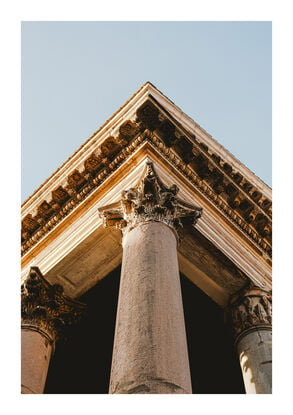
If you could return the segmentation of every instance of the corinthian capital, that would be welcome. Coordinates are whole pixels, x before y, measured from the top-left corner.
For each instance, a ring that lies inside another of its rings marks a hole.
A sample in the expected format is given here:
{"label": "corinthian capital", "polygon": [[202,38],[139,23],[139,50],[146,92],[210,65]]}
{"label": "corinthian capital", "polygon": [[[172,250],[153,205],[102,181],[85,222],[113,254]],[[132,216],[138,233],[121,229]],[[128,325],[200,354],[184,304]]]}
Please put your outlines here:
{"label": "corinthian capital", "polygon": [[52,285],[47,282],[37,267],[31,267],[30,271],[26,279],[21,288],[21,303],[22,327],[34,327],[43,330],[48,333],[54,341],[61,333],[63,326],[72,324],[78,321],[84,312],[85,306],[81,303],[63,295],[63,289],[61,285],[57,284]]}
{"label": "corinthian capital", "polygon": [[264,291],[256,287],[251,287],[251,286],[238,294],[231,302],[231,314],[233,325],[233,329],[235,337],[236,338],[244,332],[250,330],[257,328],[271,328],[272,322],[272,299],[271,292]]}
{"label": "corinthian capital", "polygon": [[153,164],[147,161],[143,175],[136,187],[123,191],[119,202],[100,208],[99,210],[103,219],[104,226],[114,226],[123,230],[132,228],[141,222],[154,221],[162,222],[176,229],[180,228],[186,223],[195,224],[202,212],[202,208],[187,203],[177,197],[179,189],[174,183],[171,187],[165,186],[160,179],[155,171]]}

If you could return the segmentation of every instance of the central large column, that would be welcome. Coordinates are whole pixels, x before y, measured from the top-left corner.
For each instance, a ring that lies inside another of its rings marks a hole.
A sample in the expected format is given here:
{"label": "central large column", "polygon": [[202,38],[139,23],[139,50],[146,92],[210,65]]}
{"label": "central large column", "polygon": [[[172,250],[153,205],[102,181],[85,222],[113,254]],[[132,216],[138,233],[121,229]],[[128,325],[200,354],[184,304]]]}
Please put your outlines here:
{"label": "central large column", "polygon": [[177,241],[173,231],[163,223],[157,222],[145,222],[126,233],[123,239],[123,256],[121,282],[111,374],[110,393],[191,393],[191,385],[187,349],[176,248]]}
{"label": "central large column", "polygon": [[162,184],[155,172],[151,163],[147,163],[144,178],[135,189],[131,189],[123,193],[121,202],[101,209],[106,225],[117,225],[123,229],[123,251],[122,268],[110,383],[110,393],[186,394],[192,392],[186,338],[177,254],[177,244],[178,238],[176,229],[186,221],[194,223],[200,215],[201,209],[187,204],[176,197],[178,189],[175,185],[169,189]]}

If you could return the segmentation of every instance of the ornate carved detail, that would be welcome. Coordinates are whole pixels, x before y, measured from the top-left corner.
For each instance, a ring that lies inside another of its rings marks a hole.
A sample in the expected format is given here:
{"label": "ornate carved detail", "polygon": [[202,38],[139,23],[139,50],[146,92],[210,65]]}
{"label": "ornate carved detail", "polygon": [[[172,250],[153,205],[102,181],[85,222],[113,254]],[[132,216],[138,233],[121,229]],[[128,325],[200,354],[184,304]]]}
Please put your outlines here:
{"label": "ornate carved detail", "polygon": [[179,189],[175,184],[169,188],[164,185],[157,175],[151,162],[147,162],[145,171],[142,178],[136,187],[123,191],[119,202],[99,209],[105,226],[115,226],[121,230],[131,229],[141,222],[152,221],[162,222],[175,229],[182,227],[186,223],[195,224],[202,212],[202,208],[187,203],[179,199],[177,196]]}
{"label": "ornate carved detail", "polygon": [[104,164],[101,158],[102,157],[98,157],[93,153],[90,157],[85,160],[84,165],[85,171],[93,175],[104,166]]}
{"label": "ornate carved detail", "polygon": [[[265,211],[271,217],[272,212],[271,209],[271,201],[267,200],[263,196],[251,183],[244,179],[242,175],[237,171],[235,171],[231,165],[227,163],[217,154],[213,153],[209,150],[208,146],[201,142],[195,139],[193,151],[198,157],[197,147],[201,149],[200,153],[201,157],[197,160],[197,157],[194,158],[190,164],[196,171],[198,163],[199,172],[198,173],[201,178],[204,179],[209,176],[209,172],[206,170],[210,160],[220,166],[220,167],[230,180],[234,181],[239,187],[239,190],[244,193],[256,203],[256,205]],[[266,202],[263,204],[264,200]]]}
{"label": "ornate carved detail", "polygon": [[110,136],[101,144],[99,153],[101,153],[98,155],[102,157],[100,158],[108,159],[114,156],[121,150],[121,146],[117,141],[115,137]]}
{"label": "ornate carved detail", "polygon": [[159,125],[160,122],[158,117],[159,115],[159,111],[151,101],[147,101],[138,109],[136,113],[138,120],[142,123],[145,128],[147,128],[152,131],[156,129]]}
{"label": "ornate carved detail", "polygon": [[240,173],[236,172],[233,172],[232,175],[233,180],[238,184],[240,184],[242,182],[243,178],[243,177]]}
{"label": "ornate carved detail", "polygon": [[29,214],[25,216],[22,222],[22,234],[25,239],[35,231],[39,226],[39,224],[35,218],[33,218],[31,214]]}
{"label": "ornate carved detail", "polygon": [[86,182],[86,180],[84,176],[76,169],[68,178],[68,185],[70,189],[79,190]]}
{"label": "ornate carved detail", "polygon": [[230,308],[233,327],[234,335],[236,339],[239,335],[248,330],[258,327],[271,327],[272,323],[272,299],[271,292],[264,291],[256,287],[250,286],[244,290],[234,299],[232,301]]}
{"label": "ornate carved detail", "polygon": [[160,124],[157,130],[158,133],[160,137],[163,141],[164,143],[167,147],[171,147],[174,143],[176,141],[175,130],[175,126],[171,122],[167,120],[163,120]]}
{"label": "ornate carved detail", "polygon": [[[160,153],[169,160],[171,164],[183,174],[210,199],[252,239],[262,249],[269,255],[271,255],[271,244],[259,237],[257,232],[249,226],[245,218],[241,218],[236,211],[229,208],[223,199],[206,186],[204,181],[200,180],[194,172],[173,153],[166,147],[162,143],[156,136],[148,130],[145,130],[143,134],[138,135],[131,144],[123,148],[121,152],[114,158],[110,164],[112,170],[105,168],[98,173],[92,184],[85,185],[79,193],[77,193],[78,198],[71,198],[50,220],[43,224],[41,230],[35,218],[28,214],[23,222],[22,245],[22,254],[26,253],[35,243],[58,223],[65,216],[69,214],[71,210],[91,192],[91,190],[99,186],[107,177],[110,172],[117,167],[145,140],[152,142]],[[27,229],[25,219],[30,219],[35,226],[35,230]],[[269,200],[266,205],[272,204]]]}
{"label": "ornate carved detail", "polygon": [[[218,195],[211,189],[206,185],[204,181],[199,179],[198,175],[193,172],[194,169],[192,165],[194,162],[194,160],[187,166],[178,158],[167,148],[162,147],[161,142],[154,135],[152,138],[152,143],[155,145],[159,152],[163,154],[171,163],[176,168],[194,184],[198,188],[228,216],[235,224],[241,228],[243,232],[247,234],[254,242],[270,256],[272,255],[271,244],[270,240],[267,241],[262,239],[256,231],[251,227],[248,224],[238,213],[236,210],[232,210],[227,204],[222,196]],[[188,166],[192,166],[192,169],[189,169]]]}
{"label": "ornate carved detail", "polygon": [[47,202],[45,201],[41,203],[38,208],[37,211],[38,212],[36,217],[39,218],[43,219],[45,220],[49,218],[53,215],[54,211],[54,210],[50,204]]}
{"label": "ornate carved detail", "polygon": [[204,179],[208,177],[210,173],[209,164],[207,159],[200,153],[196,155],[195,155],[189,164],[191,167],[197,174],[201,179]]}
{"label": "ornate carved detail", "polygon": [[70,196],[66,190],[61,186],[60,186],[52,192],[52,202],[58,206],[60,207],[61,206],[70,198]]}
{"label": "ornate carved detail", "polygon": [[219,194],[223,193],[225,190],[225,178],[223,174],[218,168],[214,168],[206,180],[211,186],[216,193]]}
{"label": "ornate carved detail", "polygon": [[57,284],[52,285],[47,282],[37,267],[31,267],[29,274],[21,288],[21,304],[22,326],[34,326],[49,333],[53,341],[62,335],[62,328],[67,325],[71,325],[79,320],[84,312],[85,306],[81,303],[73,300],[63,295],[63,289],[61,285]]}
{"label": "ornate carved detail", "polygon": [[118,140],[119,144],[123,145],[126,144],[138,134],[139,130],[140,130],[138,125],[134,122],[130,121],[127,121],[123,123],[119,129],[119,133]]}
{"label": "ornate carved detail", "polygon": [[258,213],[255,217],[255,219],[253,223],[255,228],[259,233],[260,235],[265,237],[270,236],[272,231],[271,226],[267,217],[261,213]]}
{"label": "ornate carved detail", "polygon": [[[67,177],[67,185],[61,186],[52,192],[52,200],[44,201],[37,207],[37,215],[28,214],[22,221],[22,253],[25,253],[67,215],[71,212],[74,207],[87,197],[90,192],[95,189],[122,163],[132,154],[143,141],[148,141],[179,171],[183,174],[231,220],[267,254],[271,256],[271,218],[272,202],[264,197],[260,192],[229,164],[223,160],[195,137],[186,132],[182,134],[179,124],[169,117],[149,99],[137,111],[137,123],[127,119],[119,128],[119,133],[117,137],[107,137],[104,141],[84,163],[84,171],[75,170]],[[46,210],[47,204],[51,208]]]}
{"label": "ornate carved detail", "polygon": [[261,206],[267,213],[271,215],[272,213],[272,202],[270,200],[266,199],[264,199],[261,204]]}
{"label": "ornate carved detail", "polygon": [[192,151],[193,147],[193,144],[188,140],[185,137],[181,136],[180,139],[176,140],[174,143],[173,147],[174,149],[184,161],[185,163],[189,163],[193,157]]}

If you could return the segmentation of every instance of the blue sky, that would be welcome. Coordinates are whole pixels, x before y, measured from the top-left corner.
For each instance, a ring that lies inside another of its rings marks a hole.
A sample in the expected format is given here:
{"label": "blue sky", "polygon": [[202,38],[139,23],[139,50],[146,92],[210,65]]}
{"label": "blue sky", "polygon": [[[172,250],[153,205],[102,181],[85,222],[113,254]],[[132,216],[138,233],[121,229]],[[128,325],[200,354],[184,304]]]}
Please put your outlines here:
{"label": "blue sky", "polygon": [[100,126],[146,81],[150,81],[245,165],[271,187],[271,74],[271,22],[22,22],[22,201],[26,198],[45,180]]}

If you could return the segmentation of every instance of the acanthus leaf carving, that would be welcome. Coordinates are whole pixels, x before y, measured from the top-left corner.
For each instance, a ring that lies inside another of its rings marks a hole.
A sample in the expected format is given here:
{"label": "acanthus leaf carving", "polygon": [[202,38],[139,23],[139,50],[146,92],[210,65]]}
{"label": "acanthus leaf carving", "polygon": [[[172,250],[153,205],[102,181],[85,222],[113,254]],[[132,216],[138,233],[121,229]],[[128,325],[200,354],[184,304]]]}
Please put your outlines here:
{"label": "acanthus leaf carving", "polygon": [[49,333],[51,338],[55,340],[61,336],[63,327],[78,322],[84,313],[85,309],[85,305],[77,301],[71,299],[63,294],[63,287],[58,284],[51,285],[42,275],[38,267],[31,267],[30,271],[21,288],[21,308],[22,326],[32,326],[44,330]]}
{"label": "acanthus leaf carving", "polygon": [[230,309],[235,339],[245,331],[259,327],[265,327],[270,328],[272,324],[272,297],[271,292],[267,292],[253,286],[251,286],[241,291],[236,298],[231,302]]}
{"label": "acanthus leaf carving", "polygon": [[162,222],[177,230],[185,224],[190,223],[195,224],[202,212],[202,208],[187,203],[177,197],[177,194],[179,190],[178,186],[174,184],[167,188],[158,177],[151,162],[146,162],[146,170],[142,178],[136,187],[123,191],[119,202],[103,207],[99,209],[105,226],[115,226],[121,230],[132,228],[141,222],[154,221]]}

